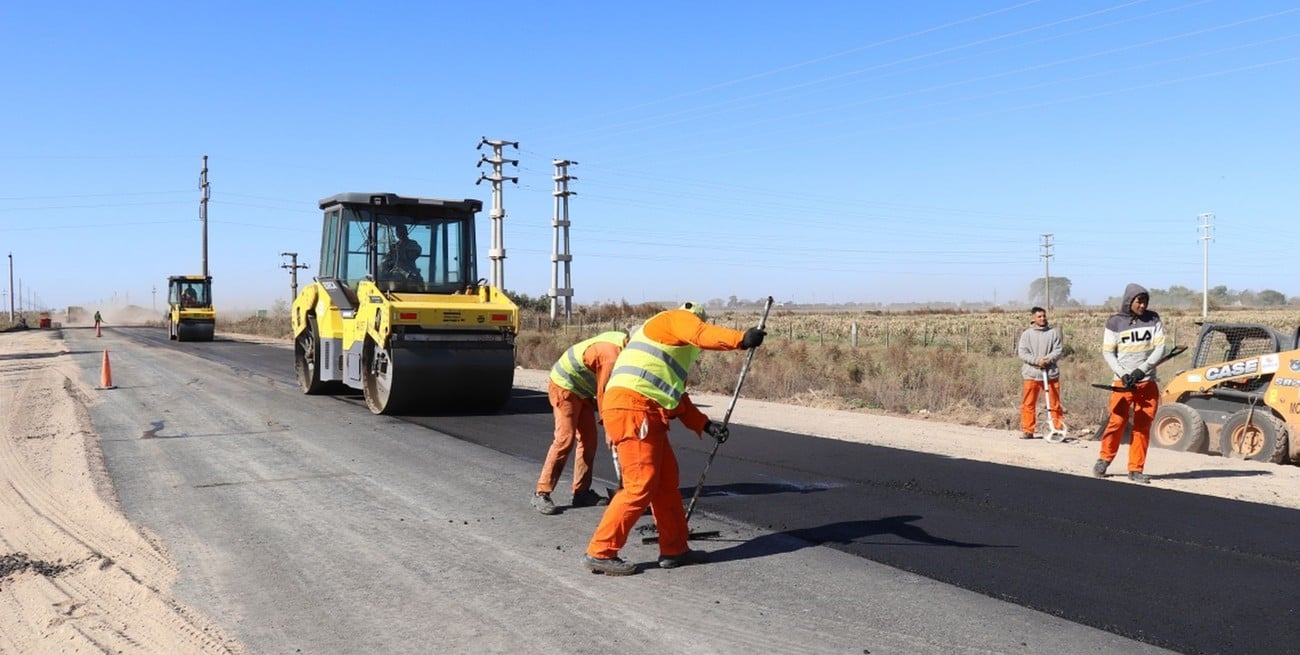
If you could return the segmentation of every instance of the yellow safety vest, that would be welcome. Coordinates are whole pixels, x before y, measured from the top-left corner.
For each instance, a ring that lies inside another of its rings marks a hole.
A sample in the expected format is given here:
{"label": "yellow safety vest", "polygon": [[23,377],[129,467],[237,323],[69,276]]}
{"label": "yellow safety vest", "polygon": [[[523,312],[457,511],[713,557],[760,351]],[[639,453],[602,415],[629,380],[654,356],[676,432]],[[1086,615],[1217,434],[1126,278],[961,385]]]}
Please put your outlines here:
{"label": "yellow safety vest", "polygon": [[608,331],[578,343],[568,349],[554,364],[550,373],[550,380],[559,386],[573,392],[583,398],[590,399],[596,397],[597,375],[587,367],[583,360],[586,349],[597,343],[608,343],[622,347],[627,334],[617,331]]}
{"label": "yellow safety vest", "polygon": [[676,408],[685,392],[687,376],[691,366],[701,353],[700,349],[693,345],[669,346],[645,337],[643,330],[638,330],[631,338],[616,361],[607,389],[617,387],[628,388],[656,402],[666,409],[671,410]]}

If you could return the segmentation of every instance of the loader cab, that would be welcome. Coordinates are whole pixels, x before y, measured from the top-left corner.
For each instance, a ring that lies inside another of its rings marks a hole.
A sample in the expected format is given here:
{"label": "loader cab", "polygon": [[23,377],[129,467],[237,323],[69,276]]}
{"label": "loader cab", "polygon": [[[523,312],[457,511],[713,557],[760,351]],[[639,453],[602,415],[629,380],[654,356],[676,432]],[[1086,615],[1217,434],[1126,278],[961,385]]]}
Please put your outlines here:
{"label": "loader cab", "polygon": [[382,291],[394,293],[457,293],[475,285],[477,281],[475,231],[474,219],[483,204],[475,199],[455,200],[408,197],[387,193],[344,193],[321,200],[319,205],[324,212],[319,278],[331,278],[353,293],[363,279],[371,281]]}

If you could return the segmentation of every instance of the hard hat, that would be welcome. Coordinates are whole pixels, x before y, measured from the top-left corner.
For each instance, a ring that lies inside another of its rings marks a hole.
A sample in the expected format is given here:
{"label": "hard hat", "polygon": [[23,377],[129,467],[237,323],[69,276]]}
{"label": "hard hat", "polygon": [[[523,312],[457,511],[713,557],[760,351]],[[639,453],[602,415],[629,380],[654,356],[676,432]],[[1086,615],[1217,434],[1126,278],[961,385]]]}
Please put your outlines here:
{"label": "hard hat", "polygon": [[708,316],[703,305],[699,303],[691,301],[686,301],[679,309],[687,310],[695,314],[702,321],[708,321]]}

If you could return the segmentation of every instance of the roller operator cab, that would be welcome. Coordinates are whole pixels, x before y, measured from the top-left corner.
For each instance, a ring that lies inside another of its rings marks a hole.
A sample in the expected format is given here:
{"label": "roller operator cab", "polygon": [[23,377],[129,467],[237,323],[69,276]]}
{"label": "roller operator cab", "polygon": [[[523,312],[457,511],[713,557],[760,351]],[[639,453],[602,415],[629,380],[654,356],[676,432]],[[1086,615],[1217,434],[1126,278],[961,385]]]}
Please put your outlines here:
{"label": "roller operator cab", "polygon": [[474,219],[482,207],[481,201],[407,197],[386,193],[343,193],[319,201],[324,214],[318,276],[295,299],[291,312],[297,377],[304,394],[320,394],[360,388],[371,411],[380,414],[426,411],[496,411],[506,404],[513,386],[516,335],[519,327],[519,309],[503,292],[477,279]]}
{"label": "roller operator cab", "polygon": [[213,341],[215,332],[215,311],[212,303],[211,288],[211,277],[198,275],[169,276],[168,293],[168,309],[167,320],[170,339],[178,341]]}

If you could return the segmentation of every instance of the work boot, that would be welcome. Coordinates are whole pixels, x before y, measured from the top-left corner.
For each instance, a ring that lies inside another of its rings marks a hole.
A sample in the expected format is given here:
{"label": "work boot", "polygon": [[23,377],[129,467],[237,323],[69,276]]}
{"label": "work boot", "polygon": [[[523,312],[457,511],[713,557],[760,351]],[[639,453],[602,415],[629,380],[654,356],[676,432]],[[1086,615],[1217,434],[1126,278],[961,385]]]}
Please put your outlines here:
{"label": "work boot", "polygon": [[1140,471],[1130,471],[1128,474],[1129,481],[1137,483],[1150,484],[1151,480],[1150,476]]}
{"label": "work boot", "polygon": [[608,505],[610,500],[604,497],[589,489],[588,489],[583,491],[575,493],[572,500],[572,507],[584,507]]}
{"label": "work boot", "polygon": [[1035,434],[1032,432],[1022,432],[1020,439],[1026,439],[1026,440],[1035,438]]}
{"label": "work boot", "polygon": [[681,554],[673,556],[661,556],[658,563],[660,568],[670,569],[688,565],[704,563],[708,561],[708,553],[704,551],[694,550],[689,549]]}
{"label": "work boot", "polygon": [[543,515],[552,515],[557,512],[557,508],[548,493],[538,492],[532,498],[531,504],[533,508]]}
{"label": "work boot", "polygon": [[1092,470],[1094,477],[1100,478],[1104,478],[1109,462],[1099,458],[1094,465]]}
{"label": "work boot", "polygon": [[615,576],[621,576],[630,575],[636,572],[636,566],[617,557],[607,558],[596,558],[584,553],[583,563],[585,567],[594,573],[598,573]]}

